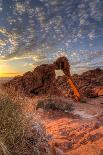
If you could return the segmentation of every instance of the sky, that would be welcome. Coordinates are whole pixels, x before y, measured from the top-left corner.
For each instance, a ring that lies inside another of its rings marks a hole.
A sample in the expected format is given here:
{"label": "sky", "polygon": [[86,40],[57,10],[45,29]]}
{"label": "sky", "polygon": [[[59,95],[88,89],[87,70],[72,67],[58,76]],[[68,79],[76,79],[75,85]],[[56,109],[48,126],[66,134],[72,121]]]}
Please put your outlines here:
{"label": "sky", "polygon": [[27,71],[32,70],[37,66],[46,63],[51,63],[60,56],[64,56],[68,57],[71,67],[71,73],[81,73],[89,69],[93,69],[97,67],[103,68],[103,0],[0,0],[0,77],[8,77],[22,74]]}

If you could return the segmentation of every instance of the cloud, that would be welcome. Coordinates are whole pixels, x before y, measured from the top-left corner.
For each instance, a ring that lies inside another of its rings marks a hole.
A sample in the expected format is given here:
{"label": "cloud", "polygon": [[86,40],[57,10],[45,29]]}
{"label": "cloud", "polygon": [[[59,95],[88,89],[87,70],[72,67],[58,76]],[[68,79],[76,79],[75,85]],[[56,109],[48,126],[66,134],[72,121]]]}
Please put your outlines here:
{"label": "cloud", "polygon": [[89,3],[91,14],[90,12],[91,17],[97,21],[101,21],[103,18],[102,7],[103,9],[103,2],[99,0],[94,0],[96,1],[92,0],[89,2]]}
{"label": "cloud", "polygon": [[[73,51],[73,48],[78,48],[82,49],[81,45],[85,44],[85,48],[87,48],[87,44],[91,46],[90,48],[94,48],[94,40],[103,35],[102,25],[103,17],[102,9],[103,7],[103,2],[99,0],[82,0],[84,1],[65,0],[59,1],[61,0],[40,0],[39,3],[35,1],[36,2],[29,1],[19,2],[15,0],[10,7],[4,17],[4,23],[8,23],[0,29],[0,33],[2,37],[0,41],[0,61],[17,60],[24,60],[32,59],[37,65],[41,62],[49,62],[53,60],[57,55],[60,56],[60,53],[58,55],[58,51],[62,51],[61,54],[65,53],[70,60],[72,64],[76,65],[77,64],[90,61],[96,57],[100,57],[101,53],[97,54],[98,52],[87,50],[89,51]],[[8,11],[11,11],[11,14],[8,14]],[[68,49],[72,49],[72,53],[70,50]]]}
{"label": "cloud", "polygon": [[25,4],[21,3],[22,2],[17,2],[15,7],[17,8],[15,8],[18,13],[23,14],[21,13],[25,12],[26,8],[25,9]]}
{"label": "cloud", "polygon": [[[49,39],[52,43],[54,38],[58,45],[59,40],[60,41],[62,42],[65,36],[66,39],[67,37],[67,32],[71,39],[72,41],[77,34],[77,38],[81,38],[83,35],[83,33],[79,34],[77,33],[81,31],[81,27],[78,27],[80,25],[77,25],[77,31],[76,30],[74,34],[74,27],[75,21],[79,21],[81,26],[89,25],[89,10],[87,7],[87,3],[91,4],[90,5],[90,9],[93,10],[93,7],[95,7],[95,3],[97,4],[99,2],[94,2],[93,4],[94,6],[88,1],[84,1],[84,3],[79,4],[78,2],[77,8],[74,9],[78,11],[77,12],[73,11],[73,6],[74,4],[72,0],[70,1],[65,0],[61,1],[56,0],[54,1],[43,0],[41,1],[43,5],[37,6],[31,8],[30,3],[31,2],[20,3],[22,2],[16,2],[15,7],[16,5],[16,17],[18,21],[23,21],[24,20],[22,16],[21,17],[17,14],[21,12],[29,14],[28,15],[28,20],[30,24],[30,27],[27,28],[26,31],[22,32],[20,37],[19,38],[19,43],[22,42],[25,46],[25,47],[30,44],[31,40],[34,40],[34,42],[38,42],[39,43],[42,39],[46,40],[46,37],[49,45]],[[36,20],[40,25],[40,32],[41,30],[40,40],[34,39],[36,38],[38,34],[37,35]],[[48,4],[48,6],[46,10],[43,6],[46,5],[44,4]],[[62,13],[64,10],[66,13],[64,18],[64,15]],[[66,26],[65,21],[67,21],[68,26]],[[99,9],[97,9],[97,12],[99,12]],[[17,31],[20,31],[20,27],[19,30]],[[27,36],[27,38],[24,37]],[[54,10],[57,9],[56,11]],[[69,34],[70,32],[70,36]]]}
{"label": "cloud", "polygon": [[6,42],[0,39],[0,46],[2,46],[6,45]]}
{"label": "cloud", "polygon": [[[45,62],[45,63],[49,61],[48,55],[44,53],[42,48],[38,49],[38,48],[34,50],[29,51],[31,50],[27,49],[26,48],[26,52],[25,49],[19,50],[17,50],[17,51],[10,54],[4,56],[0,56],[0,62],[11,61],[19,61],[17,62],[22,61],[28,62],[27,63],[27,65],[29,60],[31,64],[32,63],[36,65],[38,65]],[[52,49],[50,47],[47,48]]]}
{"label": "cloud", "polygon": [[95,33],[96,32],[92,31],[88,34],[89,39],[92,40],[95,38]]}

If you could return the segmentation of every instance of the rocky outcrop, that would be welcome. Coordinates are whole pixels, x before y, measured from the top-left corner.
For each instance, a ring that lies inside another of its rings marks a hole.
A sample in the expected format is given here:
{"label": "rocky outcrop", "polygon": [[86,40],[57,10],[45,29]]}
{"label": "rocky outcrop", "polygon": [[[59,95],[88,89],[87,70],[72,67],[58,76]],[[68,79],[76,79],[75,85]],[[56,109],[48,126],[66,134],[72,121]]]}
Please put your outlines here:
{"label": "rocky outcrop", "polygon": [[76,83],[78,83],[78,88],[79,86],[80,91],[84,96],[91,97],[97,97],[99,95],[100,97],[100,94],[97,94],[96,91],[97,87],[100,88],[103,86],[103,70],[99,69],[101,68],[95,68],[97,69],[86,71],[88,72],[85,72],[76,79]]}
{"label": "rocky outcrop", "polygon": [[57,94],[59,93],[59,89],[58,91],[55,83],[55,71],[52,65],[46,64],[39,66],[35,68],[33,72],[30,72],[30,71],[26,73],[22,76],[16,77],[11,80],[5,84],[4,83],[4,87],[6,87],[16,91],[19,91],[29,95],[35,95],[52,94]]}
{"label": "rocky outcrop", "polygon": [[[95,98],[94,97],[102,96],[103,94],[103,70],[99,68],[95,68],[97,69],[87,71],[80,75],[75,74],[75,75],[72,76],[74,82],[77,86],[78,90],[79,89],[81,96],[91,97]],[[65,77],[61,76],[63,77],[58,77],[57,82],[59,90],[60,89],[65,91],[65,95],[67,93],[68,95],[72,94],[72,91],[69,86],[65,79]]]}
{"label": "rocky outcrop", "polygon": [[[44,64],[35,68],[32,72],[29,71],[22,76],[16,77],[11,80],[5,84],[4,83],[4,87],[8,88],[13,91],[19,91],[24,93],[28,95],[39,95],[48,94],[61,95],[69,97],[72,97],[73,95],[73,91],[70,87],[66,80],[65,76],[59,76],[56,80],[55,75],[55,69],[63,69],[64,73],[69,76],[70,74],[70,67],[68,61],[65,57],[60,57],[62,58],[58,58],[56,62],[53,63],[55,64]],[[103,70],[99,68],[95,68],[97,69],[87,71],[80,75],[75,74],[75,75],[72,76],[72,78],[75,84],[79,90],[81,96],[90,97],[95,97],[102,96],[103,94]],[[64,66],[67,66],[66,69]],[[57,68],[54,67],[56,66]],[[64,63],[61,63],[62,62]],[[65,65],[64,64],[65,62]]]}
{"label": "rocky outcrop", "polygon": [[103,96],[103,86],[98,87],[100,86],[96,87],[95,87],[90,91],[92,91],[92,95],[93,93],[95,97]]}
{"label": "rocky outcrop", "polygon": [[70,77],[70,66],[67,58],[63,56],[64,57],[60,57],[54,62],[55,68],[55,69],[59,70],[58,69],[60,70],[61,69],[64,73],[66,76]]}

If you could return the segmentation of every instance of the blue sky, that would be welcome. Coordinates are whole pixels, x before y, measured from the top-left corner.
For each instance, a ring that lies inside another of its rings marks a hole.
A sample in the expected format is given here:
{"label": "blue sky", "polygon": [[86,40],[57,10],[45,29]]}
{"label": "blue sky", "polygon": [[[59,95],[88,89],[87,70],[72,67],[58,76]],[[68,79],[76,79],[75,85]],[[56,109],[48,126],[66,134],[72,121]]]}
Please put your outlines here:
{"label": "blue sky", "polygon": [[7,75],[20,74],[26,71],[31,70],[38,65],[45,63],[51,63],[58,57],[63,55],[67,56],[70,62],[72,71],[74,73],[79,73],[89,69],[99,67],[103,67],[103,0],[0,0],[0,75],[7,76]]}

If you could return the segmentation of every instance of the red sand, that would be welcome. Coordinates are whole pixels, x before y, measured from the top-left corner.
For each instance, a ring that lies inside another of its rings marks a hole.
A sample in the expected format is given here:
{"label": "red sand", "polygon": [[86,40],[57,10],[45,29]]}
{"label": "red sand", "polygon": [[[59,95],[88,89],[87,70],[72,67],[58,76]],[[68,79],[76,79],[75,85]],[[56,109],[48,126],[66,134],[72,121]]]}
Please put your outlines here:
{"label": "red sand", "polygon": [[[51,111],[51,110],[47,112],[42,109],[38,109],[36,112],[34,107],[38,100],[38,96],[30,101],[28,98],[29,102],[25,107],[25,111],[26,115],[32,114],[31,120],[32,125],[33,125],[35,118],[35,116],[44,124],[47,134],[49,137],[49,143],[51,146],[55,153],[53,154],[64,155],[102,155],[103,153],[103,97],[100,97],[96,99],[88,99],[87,103],[73,103],[74,107],[74,110],[67,114],[67,113],[60,112],[56,111]],[[32,113],[33,114],[35,115],[33,117]]]}

